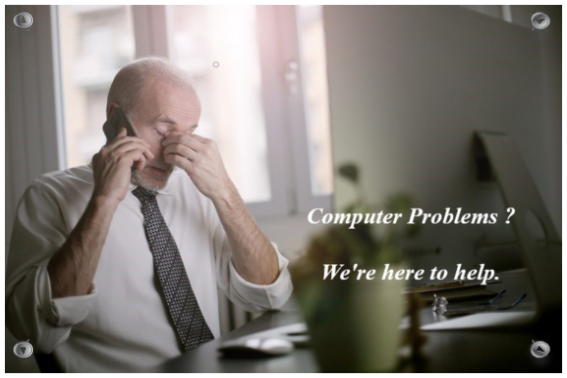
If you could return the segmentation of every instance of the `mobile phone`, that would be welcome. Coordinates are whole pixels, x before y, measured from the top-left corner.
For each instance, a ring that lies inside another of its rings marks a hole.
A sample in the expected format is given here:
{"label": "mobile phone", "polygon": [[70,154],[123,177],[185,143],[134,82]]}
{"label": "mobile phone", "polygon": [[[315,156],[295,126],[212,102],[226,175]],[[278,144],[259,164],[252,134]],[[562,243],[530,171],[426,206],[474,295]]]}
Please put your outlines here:
{"label": "mobile phone", "polygon": [[116,137],[122,128],[126,128],[128,136],[137,136],[136,132],[121,108],[117,108],[103,125],[103,130],[107,139],[106,145],[107,144],[111,143]]}
{"label": "mobile phone", "polygon": [[[103,126],[103,131],[107,139],[106,143],[107,145],[113,141],[116,137],[122,128],[126,128],[128,136],[137,136],[136,132],[121,108],[117,108],[106,121]],[[135,162],[132,166],[132,171],[135,171],[137,163]]]}

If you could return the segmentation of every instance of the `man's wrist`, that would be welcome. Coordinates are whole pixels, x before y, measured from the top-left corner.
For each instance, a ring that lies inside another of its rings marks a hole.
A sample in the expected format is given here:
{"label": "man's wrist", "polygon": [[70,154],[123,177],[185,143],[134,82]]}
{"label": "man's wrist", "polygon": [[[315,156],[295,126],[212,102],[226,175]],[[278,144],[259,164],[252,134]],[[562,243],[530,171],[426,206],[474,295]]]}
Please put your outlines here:
{"label": "man's wrist", "polygon": [[224,209],[232,210],[236,208],[243,202],[235,186],[231,182],[225,190],[217,191],[211,198],[211,199],[216,208],[220,207]]}
{"label": "man's wrist", "polygon": [[118,199],[112,199],[106,196],[98,195],[93,195],[89,203],[89,207],[93,210],[98,211],[103,211],[108,212],[106,211],[114,212],[118,206],[120,202]]}

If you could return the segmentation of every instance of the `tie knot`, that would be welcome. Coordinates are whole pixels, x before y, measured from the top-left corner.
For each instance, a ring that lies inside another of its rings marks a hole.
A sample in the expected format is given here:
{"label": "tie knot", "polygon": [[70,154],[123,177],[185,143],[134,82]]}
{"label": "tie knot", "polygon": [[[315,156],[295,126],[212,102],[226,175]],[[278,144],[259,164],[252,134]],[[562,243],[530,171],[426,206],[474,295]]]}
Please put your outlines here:
{"label": "tie knot", "polygon": [[139,199],[142,204],[144,204],[155,199],[157,192],[146,189],[140,186],[139,186],[134,190],[131,192]]}

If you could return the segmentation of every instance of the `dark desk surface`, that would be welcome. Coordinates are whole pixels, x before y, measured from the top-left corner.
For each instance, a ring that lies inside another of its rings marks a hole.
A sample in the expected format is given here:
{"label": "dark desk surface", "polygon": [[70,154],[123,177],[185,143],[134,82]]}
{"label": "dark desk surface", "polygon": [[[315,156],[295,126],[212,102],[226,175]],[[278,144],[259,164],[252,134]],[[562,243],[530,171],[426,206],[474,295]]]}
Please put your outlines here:
{"label": "dark desk surface", "polygon": [[[504,330],[469,330],[425,332],[428,338],[423,350],[426,360],[425,371],[434,372],[561,372],[561,314],[559,313],[535,326]],[[216,349],[223,340],[232,339],[262,331],[303,321],[299,313],[291,303],[279,312],[269,312],[220,339],[213,340],[158,367],[156,371],[165,372],[319,372],[315,354],[308,348],[300,348],[286,356],[263,359],[221,359]],[[507,296],[517,296],[528,292],[528,297],[517,309],[528,309],[534,307],[534,296],[529,286],[525,271],[517,271],[499,275],[503,283],[489,286],[496,291],[507,289]],[[545,340],[550,346],[551,352],[545,359],[535,359],[530,352],[531,340]],[[443,320],[435,319],[430,308],[424,308],[421,313],[422,325]]]}

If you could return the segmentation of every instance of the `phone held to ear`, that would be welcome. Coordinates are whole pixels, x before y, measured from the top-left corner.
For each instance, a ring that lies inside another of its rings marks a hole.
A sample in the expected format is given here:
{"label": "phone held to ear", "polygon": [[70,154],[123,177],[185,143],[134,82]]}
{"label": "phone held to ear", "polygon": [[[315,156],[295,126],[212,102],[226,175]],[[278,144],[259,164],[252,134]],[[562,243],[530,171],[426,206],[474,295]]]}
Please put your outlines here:
{"label": "phone held to ear", "polygon": [[[103,130],[107,140],[106,144],[111,143],[116,137],[122,128],[126,128],[128,136],[137,136],[136,132],[121,108],[117,108],[106,121],[103,126]],[[132,171],[136,171],[136,163],[134,163],[132,167]]]}

